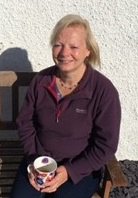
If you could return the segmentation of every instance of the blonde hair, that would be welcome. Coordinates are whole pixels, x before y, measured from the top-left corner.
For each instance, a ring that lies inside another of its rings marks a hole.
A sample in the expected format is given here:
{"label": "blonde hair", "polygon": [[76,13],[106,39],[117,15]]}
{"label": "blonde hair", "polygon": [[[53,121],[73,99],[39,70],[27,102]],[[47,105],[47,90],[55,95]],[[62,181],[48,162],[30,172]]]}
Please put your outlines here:
{"label": "blonde hair", "polygon": [[87,47],[90,51],[90,55],[87,58],[85,62],[86,64],[99,65],[100,67],[100,56],[99,47],[93,34],[90,27],[89,22],[85,19],[78,15],[69,14],[60,19],[58,22],[55,26],[51,35],[50,43],[52,48],[55,43],[57,39],[57,38],[62,30],[68,27],[77,26],[83,26],[86,32],[86,43]]}

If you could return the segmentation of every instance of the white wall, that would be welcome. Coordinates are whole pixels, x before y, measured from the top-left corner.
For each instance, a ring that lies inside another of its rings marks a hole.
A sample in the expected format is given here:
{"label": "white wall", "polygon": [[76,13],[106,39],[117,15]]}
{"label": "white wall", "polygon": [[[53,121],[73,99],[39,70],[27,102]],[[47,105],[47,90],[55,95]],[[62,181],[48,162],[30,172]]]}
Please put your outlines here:
{"label": "white wall", "polygon": [[113,81],[119,92],[122,106],[122,119],[120,139],[117,155],[119,159],[138,159],[138,83],[137,79],[138,73],[138,23],[137,25],[138,17],[138,1],[134,0],[75,0],[1,0],[0,3],[0,70],[5,70],[28,71],[32,69],[38,71],[53,64],[51,57],[51,50],[49,46],[49,39],[52,28],[63,15],[70,13],[80,14],[88,19],[99,43],[101,49],[102,67],[101,71]]}

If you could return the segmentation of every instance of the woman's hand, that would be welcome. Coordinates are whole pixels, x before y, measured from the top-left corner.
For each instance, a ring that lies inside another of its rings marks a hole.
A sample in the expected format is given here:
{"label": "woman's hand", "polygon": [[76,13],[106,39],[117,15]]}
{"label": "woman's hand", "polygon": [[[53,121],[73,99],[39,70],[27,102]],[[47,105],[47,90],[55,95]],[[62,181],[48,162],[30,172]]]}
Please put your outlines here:
{"label": "woman's hand", "polygon": [[59,166],[56,171],[56,174],[54,178],[50,181],[46,181],[46,187],[42,189],[41,188],[41,192],[51,193],[56,191],[58,187],[59,187],[68,180],[68,174],[66,168],[63,166]]}

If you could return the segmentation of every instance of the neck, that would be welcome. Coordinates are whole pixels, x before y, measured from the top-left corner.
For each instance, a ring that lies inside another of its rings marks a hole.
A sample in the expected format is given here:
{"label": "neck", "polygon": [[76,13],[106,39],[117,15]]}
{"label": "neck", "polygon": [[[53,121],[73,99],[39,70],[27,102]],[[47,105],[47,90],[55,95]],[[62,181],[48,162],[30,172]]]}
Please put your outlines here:
{"label": "neck", "polygon": [[86,66],[83,67],[79,70],[81,71],[71,72],[64,72],[60,71],[59,76],[59,77],[63,83],[71,86],[75,84],[78,84],[82,77],[83,77],[86,67]]}

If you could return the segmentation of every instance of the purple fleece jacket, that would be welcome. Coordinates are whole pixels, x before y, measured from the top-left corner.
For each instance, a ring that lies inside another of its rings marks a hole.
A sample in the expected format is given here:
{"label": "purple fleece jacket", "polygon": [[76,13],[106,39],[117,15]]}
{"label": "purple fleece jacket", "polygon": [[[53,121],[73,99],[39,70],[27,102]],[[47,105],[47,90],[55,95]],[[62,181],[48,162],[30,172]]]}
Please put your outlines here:
{"label": "purple fleece jacket", "polygon": [[56,89],[55,77],[58,69],[56,66],[52,66],[38,73],[29,86],[25,99],[17,120],[20,139],[24,147],[24,151],[30,162],[38,156],[43,155],[47,155],[55,158],[58,162],[62,162],[67,169],[69,175],[73,182],[77,183],[84,177],[99,169],[106,164],[108,160],[112,158],[117,149],[119,134],[121,112],[118,92],[109,79],[97,71],[88,66],[82,79],[78,86],[73,93],[58,100],[58,97]]}

